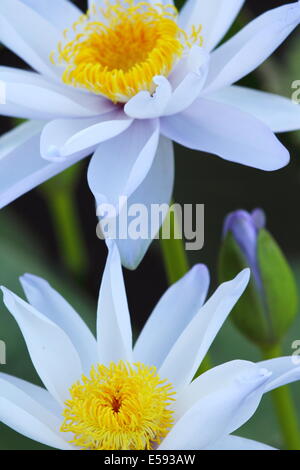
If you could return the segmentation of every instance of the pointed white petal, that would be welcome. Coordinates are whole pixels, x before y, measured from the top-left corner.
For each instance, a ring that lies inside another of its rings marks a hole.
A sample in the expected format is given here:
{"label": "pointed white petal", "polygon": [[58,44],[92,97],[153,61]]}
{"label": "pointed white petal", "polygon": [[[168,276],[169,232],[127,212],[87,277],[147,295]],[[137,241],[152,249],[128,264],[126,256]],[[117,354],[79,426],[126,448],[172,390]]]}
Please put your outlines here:
{"label": "pointed white petal", "polygon": [[20,279],[23,288],[29,303],[35,308],[60,327],[67,335],[77,351],[82,363],[85,374],[89,374],[92,365],[97,362],[97,346],[96,341],[89,329],[81,318],[69,303],[43,279],[30,274],[25,274]]}
{"label": "pointed white petal", "polygon": [[42,381],[47,389],[58,402],[63,405],[68,396],[69,388],[81,377],[82,373],[81,361],[74,347],[65,332],[50,320],[20,298],[5,288],[2,288],[4,296],[4,303],[17,322],[22,332],[32,361]]}
{"label": "pointed white petal", "polygon": [[35,390],[33,393],[33,397],[27,393],[33,387],[30,383],[25,386],[26,390],[23,390],[14,384],[12,380],[6,380],[0,376],[0,421],[11,428],[27,437],[52,447],[64,450],[71,450],[72,447],[64,440],[63,435],[59,431],[62,419],[58,417],[37,401],[35,399]]}
{"label": "pointed white petal", "polygon": [[46,125],[42,133],[41,140],[41,156],[47,160],[58,162],[63,161],[67,158],[80,156],[82,154],[86,156],[93,152],[98,144],[118,135],[131,126],[132,120],[126,117],[122,111],[114,111],[93,118],[77,119],[60,119],[53,121]]}
{"label": "pointed white petal", "polygon": [[[144,180],[132,194],[128,199],[127,204],[124,204],[116,221],[117,233],[117,238],[116,242],[121,256],[122,264],[129,269],[136,269],[145,255],[152,241],[156,236],[162,223],[162,217],[150,217],[152,209],[155,207],[165,206],[169,204],[173,193],[174,177],[174,155],[172,142],[162,136],[151,168]],[[146,233],[134,234],[134,236],[123,236],[117,231],[120,226],[123,232],[127,220],[128,224],[125,234],[129,232],[131,228],[131,224],[136,221],[128,215],[128,208],[132,209],[136,207],[138,212],[132,216],[139,219],[141,212],[141,217],[145,223]],[[168,207],[161,211],[166,214],[168,211]]]}
{"label": "pointed white petal", "polygon": [[124,282],[120,258],[118,250],[114,242],[111,242],[107,261],[101,284],[98,307],[97,320],[97,335],[99,362],[107,366],[111,362],[119,362],[120,360],[132,362],[132,335],[130,319]]}
{"label": "pointed white petal", "polygon": [[56,50],[60,35],[56,28],[31,8],[18,0],[1,0],[0,7],[0,41],[26,62],[34,69],[46,75],[56,79],[60,72],[58,68],[51,64],[50,57],[51,50]]}
{"label": "pointed white petal", "polygon": [[224,450],[249,451],[253,451],[276,450],[276,449],[265,444],[252,440],[244,438],[237,436],[231,435],[224,437],[205,450]]}
{"label": "pointed white petal", "polygon": [[277,8],[269,11],[258,17],[250,23],[231,39],[214,51],[211,56],[210,68],[207,80],[206,92],[210,93],[219,89],[223,88],[236,82],[251,72],[264,62],[281,44],[298,25],[300,21],[300,4],[298,1]]}
{"label": "pointed white petal", "polygon": [[0,209],[20,196],[57,174],[61,172],[85,156],[84,154],[68,159],[61,163],[55,163],[44,160],[40,154],[40,145],[41,131],[44,126],[43,122],[30,121],[20,125],[16,128],[0,137]]}
{"label": "pointed white petal", "polygon": [[225,386],[202,398],[178,421],[164,440],[158,450],[199,450],[204,449],[212,445],[222,436],[228,434],[228,429],[235,414],[245,399],[251,395],[259,387],[261,387],[268,378],[269,374],[267,371],[260,369],[257,366],[253,365],[248,367],[245,371],[240,372]]}
{"label": "pointed white petal", "polygon": [[41,406],[57,417],[61,419],[62,413],[62,409],[60,405],[45,388],[35,385],[29,382],[13,376],[4,373],[0,373],[0,381],[5,381],[11,384],[19,389],[25,393],[38,403]]}
{"label": "pointed white petal", "polygon": [[242,111],[235,107],[208,99],[198,99],[186,110],[180,114],[161,119],[161,130],[163,134],[186,147],[215,154],[226,160],[267,171],[274,171],[288,164],[290,154],[268,127],[262,122],[249,114]]}
{"label": "pointed white petal", "polygon": [[191,0],[187,0],[183,8],[180,13],[179,22],[180,26],[188,32],[189,32],[192,26],[202,25],[202,29],[201,33],[204,40],[203,46],[209,51],[213,49],[225,35],[229,29],[246,0],[211,0],[207,1]]}
{"label": "pointed white petal", "polygon": [[0,114],[12,114],[11,108],[13,105],[16,110],[16,116],[28,118],[27,117],[38,116],[39,119],[48,119],[62,117],[85,117],[96,116],[114,110],[114,104],[105,99],[94,95],[84,94],[72,88],[51,81],[37,73],[8,67],[0,67],[0,81],[5,85],[5,104],[0,106]]}
{"label": "pointed white petal", "polygon": [[253,363],[246,361],[234,360],[213,368],[202,374],[185,387],[184,387],[182,391],[176,398],[174,419],[177,421],[179,419],[201,399],[219,389],[226,386],[241,372],[250,368],[253,367]]}
{"label": "pointed white petal", "polygon": [[203,359],[221,327],[232,309],[243,293],[248,283],[250,275],[249,269],[245,269],[233,280],[222,284],[213,295],[200,310],[181,335],[169,353],[159,371],[160,377],[166,377],[173,385],[178,393],[186,386],[190,383]]}
{"label": "pointed white petal", "polygon": [[71,1],[67,0],[56,0],[51,3],[51,7],[49,7],[49,0],[20,0],[25,4],[33,9],[56,27],[59,31],[61,33],[69,26],[76,22],[82,13],[80,9],[75,6]]}
{"label": "pointed white petal", "polygon": [[230,86],[209,95],[209,98],[222,103],[235,106],[245,112],[249,113],[266,124],[273,132],[286,132],[300,129],[300,106],[296,104],[290,99],[274,94],[252,89],[239,86]]}
{"label": "pointed white petal", "polygon": [[130,128],[125,132],[113,139],[98,146],[89,166],[88,175],[89,186],[95,197],[97,204],[109,203],[116,207],[117,212],[120,197],[129,197],[138,187],[146,177],[152,165],[158,144],[159,134],[159,130],[158,121],[154,120],[148,121],[134,121]]}
{"label": "pointed white petal", "polygon": [[260,362],[259,365],[266,368],[272,372],[272,376],[266,385],[264,392],[267,392],[290,383],[300,380],[300,366],[299,357],[291,356],[286,357],[282,357]]}
{"label": "pointed white petal", "polygon": [[239,428],[251,418],[257,409],[264,393],[300,379],[300,364],[296,365],[294,357],[283,357],[257,363],[257,366],[267,369],[271,374],[269,378],[263,386],[258,388],[255,393],[248,397],[237,411],[229,429],[228,428],[228,433],[232,433]]}
{"label": "pointed white petal", "polygon": [[209,274],[205,265],[197,265],[192,269],[180,280],[168,289],[158,303],[137,340],[134,350],[134,357],[135,361],[160,367],[163,361],[178,338],[202,306],[207,294],[209,283]]}

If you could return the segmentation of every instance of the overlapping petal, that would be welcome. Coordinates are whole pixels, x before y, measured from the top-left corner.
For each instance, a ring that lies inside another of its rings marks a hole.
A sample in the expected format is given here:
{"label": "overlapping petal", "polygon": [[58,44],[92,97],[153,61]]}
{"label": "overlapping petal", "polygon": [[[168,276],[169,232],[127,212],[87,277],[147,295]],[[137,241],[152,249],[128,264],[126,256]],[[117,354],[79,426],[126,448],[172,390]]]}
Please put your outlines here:
{"label": "overlapping petal", "polygon": [[41,154],[44,159],[56,162],[62,162],[70,158],[81,158],[90,154],[97,148],[100,148],[99,144],[109,140],[125,131],[132,124],[132,120],[125,115],[122,111],[118,110],[92,118],[78,119],[59,119],[49,122],[43,130],[41,137]]}
{"label": "overlapping petal", "polygon": [[134,356],[135,360],[146,364],[153,365],[159,368],[170,350],[180,335],[202,306],[206,297],[209,285],[209,274],[207,268],[203,265],[197,265],[192,269],[181,279],[167,290],[156,306],[144,328],[140,334],[134,349]]}
{"label": "overlapping petal", "polygon": [[272,131],[278,133],[296,130],[300,128],[300,107],[290,99],[274,94],[248,88],[239,86],[230,86],[213,93],[208,97],[222,103],[234,106],[247,113],[249,113],[266,124]]}
{"label": "overlapping petal", "polygon": [[0,7],[0,41],[26,62],[34,69],[47,76],[57,79],[58,74],[60,73],[58,68],[51,64],[50,59],[50,52],[56,49],[60,36],[58,30],[49,22],[31,8],[18,0],[1,0]]}
{"label": "overlapping petal", "polygon": [[174,426],[158,449],[161,450],[200,450],[210,446],[223,435],[228,434],[227,432],[233,418],[245,399],[255,392],[257,388],[262,386],[268,379],[269,375],[268,371],[259,368],[253,364],[252,367],[247,367],[244,371],[240,372],[228,383],[224,387],[217,389],[212,393],[199,400]]}
{"label": "overlapping petal", "polygon": [[164,361],[159,371],[160,375],[169,379],[178,393],[186,386],[190,383],[213,341],[218,332],[232,309],[244,291],[249,281],[250,273],[248,269],[243,271],[234,279],[221,285],[184,330]]}
{"label": "overlapping petal", "polygon": [[42,158],[40,154],[40,145],[41,133],[46,123],[38,121],[31,121],[22,124],[0,138],[1,149],[0,152],[0,208],[5,206],[30,190],[64,170],[75,163],[86,154],[81,154],[74,157],[58,163],[47,161]]}
{"label": "overlapping petal", "polygon": [[105,269],[102,280],[99,297],[97,320],[98,359],[100,364],[108,365],[112,362],[118,363],[120,360],[132,362],[132,335],[130,319],[122,271],[119,253],[114,242],[110,242],[110,249]]}
{"label": "overlapping petal", "polygon": [[48,282],[41,278],[30,274],[25,274],[20,279],[23,288],[29,303],[35,308],[60,327],[67,335],[76,349],[83,365],[84,373],[89,374],[91,367],[97,360],[97,349],[96,340],[85,323],[73,308],[57,291],[52,288]]}
{"label": "overlapping petal", "polygon": [[13,293],[3,287],[4,303],[17,322],[22,332],[32,361],[39,375],[45,386],[52,395],[62,406],[68,396],[68,391],[72,384],[76,382],[82,376],[82,364],[77,352],[67,335],[61,328]]}
{"label": "overlapping petal", "polygon": [[230,85],[236,82],[251,72],[264,62],[281,44],[295,28],[299,25],[300,19],[300,3],[297,1],[268,11],[251,22],[232,38],[222,45],[211,54],[210,68],[207,80],[206,92],[212,92]]}
{"label": "overlapping petal", "polygon": [[191,0],[187,0],[183,8],[180,13],[179,21],[182,28],[189,31],[193,25],[197,26],[201,24],[202,26],[202,33],[204,41],[204,46],[209,52],[213,49],[225,35],[245,2],[245,0],[211,0],[207,1]]}
{"label": "overlapping petal", "polygon": [[164,135],[186,147],[215,154],[224,159],[266,171],[273,171],[286,165],[289,161],[289,152],[265,124],[251,115],[240,110],[236,107],[209,99],[198,98],[189,108],[182,113],[161,119],[161,130]]}

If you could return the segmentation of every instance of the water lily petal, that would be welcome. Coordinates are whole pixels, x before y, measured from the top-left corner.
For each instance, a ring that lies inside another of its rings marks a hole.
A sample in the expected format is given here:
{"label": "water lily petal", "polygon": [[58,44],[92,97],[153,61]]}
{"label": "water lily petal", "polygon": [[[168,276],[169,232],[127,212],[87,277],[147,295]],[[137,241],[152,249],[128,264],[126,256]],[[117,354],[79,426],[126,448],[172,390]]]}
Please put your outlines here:
{"label": "water lily petal", "polygon": [[50,52],[56,49],[60,36],[56,28],[31,8],[18,0],[1,0],[0,7],[0,41],[7,47],[19,56],[33,68],[41,73],[56,79],[59,73],[59,69],[52,64],[50,60]]}
{"label": "water lily petal", "polygon": [[193,46],[188,57],[183,59],[182,60],[169,78],[169,80],[173,87],[173,91],[168,103],[163,112],[163,115],[171,115],[181,112],[190,106],[200,94],[206,79],[209,67],[209,55],[198,46]]}
{"label": "water lily petal", "polygon": [[18,324],[22,332],[32,361],[36,370],[45,386],[55,399],[62,405],[68,397],[69,389],[82,375],[81,361],[75,349],[70,340],[64,331],[30,305],[4,287],[2,287],[4,298],[4,303]]}
{"label": "water lily petal", "polygon": [[260,362],[257,365],[262,368],[265,368],[270,371],[271,375],[264,385],[258,388],[255,393],[248,397],[235,415],[229,428],[227,433],[231,433],[238,429],[252,417],[257,409],[264,393],[266,393],[274,389],[290,383],[300,379],[300,364],[295,364],[295,358],[291,357],[283,357],[279,358]]}
{"label": "water lily petal", "polygon": [[268,58],[281,44],[298,25],[300,21],[300,3],[297,1],[274,9],[267,12],[255,19],[232,38],[213,52],[211,56],[210,68],[207,80],[206,92],[210,93],[219,89],[223,88],[236,82],[254,70]]}
{"label": "water lily petal", "polygon": [[188,32],[194,24],[196,27],[201,24],[202,28],[201,35],[202,33],[204,41],[203,46],[210,52],[219,42],[223,38],[238,14],[243,5],[246,0],[211,0],[207,1],[191,0],[187,0],[180,13],[179,20],[180,26]]}
{"label": "water lily petal", "polygon": [[246,370],[241,372],[229,383],[225,386],[204,397],[195,404],[175,425],[159,447],[159,450],[199,450],[204,449],[212,445],[224,435],[228,434],[227,430],[231,422],[233,417],[244,401],[248,397],[259,387],[261,387],[269,377],[268,371],[259,368],[254,365]]}
{"label": "water lily petal", "polygon": [[167,377],[169,381],[173,384],[178,393],[186,386],[190,383],[213,341],[218,332],[232,309],[244,291],[248,283],[250,275],[249,269],[245,269],[233,280],[222,284],[195,316],[181,335],[171,350],[160,368],[159,373],[162,377]]}
{"label": "water lily petal", "polygon": [[124,113],[118,110],[94,118],[76,119],[59,119],[49,122],[43,130],[41,137],[41,156],[47,160],[55,162],[62,162],[71,157],[81,157],[86,156],[93,152],[100,143],[109,140],[123,132],[132,124],[132,120],[126,117]]}
{"label": "water lily petal", "polygon": [[[166,210],[162,209],[166,216],[173,191],[174,179],[174,155],[172,142],[161,136],[153,163],[145,179],[131,195],[128,199],[127,204],[123,205],[116,220],[117,234],[117,242],[123,265],[129,269],[136,269],[145,255],[152,241],[156,236],[163,221],[161,217],[150,218],[153,207],[163,207],[167,206]],[[139,233],[129,236],[127,234],[131,229],[131,223],[135,224],[136,219],[140,221],[140,216],[145,224],[146,233]],[[128,229],[124,238],[118,231],[118,227],[124,228],[124,220],[128,222]],[[133,211],[136,207],[137,213],[128,214],[128,207]]]}
{"label": "water lily petal", "polygon": [[[105,203],[113,204],[119,212],[119,197],[129,197],[138,187],[146,177],[153,163],[158,144],[159,134],[159,123],[155,120],[149,121],[134,121],[128,130],[115,138],[98,146],[89,166],[88,175],[89,186],[94,195],[98,205]],[[132,122],[129,118],[125,122]]]}
{"label": "water lily petal", "polygon": [[67,335],[77,351],[83,365],[84,373],[89,374],[92,365],[97,361],[97,345],[94,337],[85,323],[73,308],[57,291],[52,288],[48,282],[41,278],[30,274],[25,274],[20,279],[23,288],[29,303],[53,322],[59,326]]}
{"label": "water lily petal", "polygon": [[142,91],[138,93],[132,98],[127,102],[124,108],[125,113],[129,116],[136,119],[151,119],[159,117],[164,114],[164,112],[171,98],[172,94],[172,88],[170,83],[168,79],[163,76],[154,77],[153,82],[158,86],[153,94],[147,91]]}
{"label": "water lily petal", "polygon": [[161,119],[161,130],[164,135],[186,147],[215,154],[226,160],[267,171],[274,171],[288,164],[289,160],[289,152],[265,124],[249,114],[242,111],[235,107],[208,99],[198,99],[183,113]]}
{"label": "water lily petal", "polygon": [[44,160],[40,154],[40,141],[42,129],[46,123],[31,121],[20,125],[8,133],[1,136],[0,141],[1,148],[0,153],[0,209],[20,196],[74,164],[85,155],[81,155],[68,159],[61,163],[55,163]]}
{"label": "water lily petal", "polygon": [[74,89],[51,81],[37,73],[8,67],[0,66],[0,81],[5,84],[6,103],[0,106],[0,114],[7,114],[11,115],[11,104],[16,108],[16,116],[25,118],[34,116],[34,118],[51,120],[50,119],[61,117],[84,117],[97,116],[115,109],[115,105],[102,97],[90,94],[85,94]]}
{"label": "water lily petal", "polygon": [[158,303],[142,331],[136,343],[134,350],[134,355],[135,361],[160,367],[163,361],[178,338],[202,306],[207,294],[209,285],[209,273],[205,265],[196,265],[181,279],[167,290]]}
{"label": "water lily petal", "polygon": [[71,1],[67,0],[56,0],[52,3],[50,8],[49,5],[49,0],[20,0],[25,4],[33,9],[56,27],[59,31],[61,33],[69,26],[76,22],[82,13],[80,9],[75,6]]}
{"label": "water lily petal", "polygon": [[73,448],[63,439],[63,435],[59,431],[61,423],[61,419],[56,416],[27,393],[32,388],[31,384],[27,384],[25,392],[13,383],[13,381],[4,379],[1,374],[0,381],[0,420],[6,425],[29,438],[37,441],[49,446],[63,450],[70,450]]}
{"label": "water lily petal", "polygon": [[239,86],[230,86],[209,95],[210,98],[222,103],[235,106],[245,112],[249,113],[266,124],[273,132],[283,132],[292,131],[300,129],[300,107],[290,99],[274,94],[248,88]]}
{"label": "water lily petal", "polygon": [[0,381],[5,381],[11,384],[19,389],[25,393],[35,401],[41,406],[57,417],[61,419],[62,409],[60,405],[45,388],[35,385],[27,381],[4,373],[0,373]]}
{"label": "water lily petal", "polygon": [[132,362],[132,335],[130,319],[120,257],[116,244],[112,241],[109,245],[109,253],[101,284],[98,306],[97,321],[97,336],[99,361],[101,364],[108,365],[112,362],[118,363],[120,360]]}
{"label": "water lily petal", "polygon": [[174,420],[177,421],[181,417],[200,400],[206,396],[223,387],[227,386],[237,375],[243,371],[253,367],[253,363],[248,361],[234,360],[215,367],[202,374],[181,390],[176,399]]}

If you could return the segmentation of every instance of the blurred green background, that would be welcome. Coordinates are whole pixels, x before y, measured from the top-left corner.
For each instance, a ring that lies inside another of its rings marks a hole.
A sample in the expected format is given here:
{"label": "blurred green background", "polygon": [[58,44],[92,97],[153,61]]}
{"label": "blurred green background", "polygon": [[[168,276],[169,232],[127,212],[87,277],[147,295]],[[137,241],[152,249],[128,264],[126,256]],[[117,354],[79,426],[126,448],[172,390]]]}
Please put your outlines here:
{"label": "blurred green background", "polygon": [[[189,254],[191,263],[202,262],[209,266],[212,277],[211,290],[216,287],[216,269],[223,219],[228,212],[240,208],[250,209],[260,206],[267,212],[269,228],[292,263],[296,275],[300,294],[300,225],[298,221],[300,178],[300,166],[298,155],[300,144],[300,132],[281,136],[282,141],[291,150],[291,164],[286,168],[274,173],[265,173],[223,161],[219,158],[176,147],[176,181],[174,199],[180,203],[205,203],[205,245],[202,251]],[[75,306],[94,331],[96,306],[99,285],[106,257],[105,245],[96,238],[96,220],[93,200],[86,183],[86,162],[77,167],[80,174],[75,195],[80,227],[85,241],[85,266],[73,273],[66,264],[42,190],[37,188],[0,212],[0,283],[21,294],[17,277],[27,271],[45,277]],[[136,332],[140,329],[157,301],[166,288],[167,283],[161,259],[159,244],[155,241],[141,266],[134,272],[125,272],[129,303]],[[299,35],[293,34],[275,55],[254,73],[241,82],[245,85],[291,97],[291,83],[300,78]],[[7,343],[7,364],[0,366],[1,371],[38,383],[38,378],[30,362],[24,342],[16,325],[4,306],[0,306],[0,339]],[[228,320],[212,347],[212,356],[215,364],[238,358],[256,361],[260,359],[260,352],[240,335]],[[270,397],[265,397],[255,416],[238,434],[276,446],[282,447],[280,434]],[[42,449],[46,448],[19,435],[0,424],[0,450]],[[245,7],[229,34],[233,33],[258,14],[266,10],[290,2],[270,0],[262,2],[247,0]],[[300,315],[285,341],[284,352],[290,355],[292,342],[300,337]],[[0,52],[1,64],[19,67],[26,66],[10,52],[2,48]],[[4,133],[16,124],[13,120],[0,117],[0,133]],[[300,419],[300,385],[295,384],[292,388]],[[83,8],[84,1],[77,1],[76,3]]]}

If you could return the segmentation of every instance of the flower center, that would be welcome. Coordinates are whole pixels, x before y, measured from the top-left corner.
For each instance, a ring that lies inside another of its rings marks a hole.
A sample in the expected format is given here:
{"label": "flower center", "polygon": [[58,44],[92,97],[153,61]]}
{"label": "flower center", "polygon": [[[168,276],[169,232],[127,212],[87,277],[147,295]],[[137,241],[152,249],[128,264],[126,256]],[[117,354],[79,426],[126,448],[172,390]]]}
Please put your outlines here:
{"label": "flower center", "polygon": [[[158,3],[154,6],[147,2],[140,2],[136,3],[132,0],[118,0],[113,3],[106,1],[106,8],[93,7],[74,24],[72,30],[64,31],[64,40],[58,44],[58,62],[65,65],[62,79],[67,84],[82,88],[105,96],[114,102],[126,102],[140,91],[144,90],[155,92],[153,78],[158,75],[168,76],[174,65],[193,44],[202,44],[201,27],[192,29],[190,37],[177,25],[177,10],[172,6],[166,6]],[[55,62],[54,52],[50,59]],[[72,39],[68,38],[72,34]]]}
{"label": "flower center", "polygon": [[74,384],[70,390],[71,397],[66,403],[66,407],[63,413],[64,421],[61,428],[62,432],[72,433],[74,437],[70,442],[82,449],[95,450],[150,450],[156,445],[168,434],[173,422],[172,416],[173,412],[170,408],[170,404],[174,400],[172,386],[158,377],[155,367],[148,367],[140,363],[132,365],[121,361],[117,364],[111,363],[109,367],[99,365],[91,370],[90,377],[82,376],[82,381]]}

